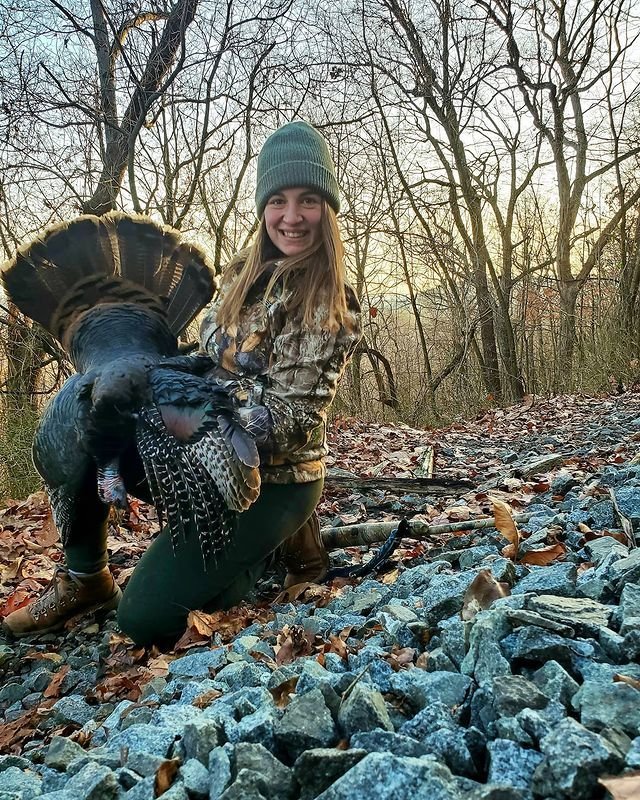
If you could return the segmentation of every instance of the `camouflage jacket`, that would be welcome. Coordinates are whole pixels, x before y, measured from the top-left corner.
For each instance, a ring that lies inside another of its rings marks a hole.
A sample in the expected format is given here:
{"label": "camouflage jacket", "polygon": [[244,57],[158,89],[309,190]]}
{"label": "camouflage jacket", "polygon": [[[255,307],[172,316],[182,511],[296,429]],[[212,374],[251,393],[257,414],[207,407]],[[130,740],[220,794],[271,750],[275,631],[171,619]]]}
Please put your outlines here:
{"label": "camouflage jacket", "polygon": [[249,293],[242,310],[236,336],[232,337],[217,325],[216,319],[219,306],[237,271],[227,270],[219,293],[206,311],[200,329],[201,345],[218,366],[211,373],[217,377],[239,379],[242,390],[238,397],[243,405],[265,405],[270,412],[273,425],[268,441],[260,447],[262,479],[271,483],[305,483],[321,478],[325,473],[327,411],[334,398],[339,380],[361,336],[360,306],[353,290],[347,285],[348,313],[341,327],[334,333],[324,330],[312,330],[302,325],[301,314],[288,315],[286,296],[279,281],[267,298],[264,294],[270,275],[263,275]]}

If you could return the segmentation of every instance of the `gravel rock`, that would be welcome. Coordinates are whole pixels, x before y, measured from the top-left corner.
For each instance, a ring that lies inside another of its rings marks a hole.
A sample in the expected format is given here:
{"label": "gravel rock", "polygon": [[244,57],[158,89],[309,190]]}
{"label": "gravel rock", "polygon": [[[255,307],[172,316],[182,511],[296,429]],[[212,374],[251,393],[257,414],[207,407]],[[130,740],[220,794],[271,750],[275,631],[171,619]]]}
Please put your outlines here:
{"label": "gravel rock", "polygon": [[300,697],[294,697],[286,708],[282,717],[275,725],[275,737],[277,745],[283,749],[294,762],[305,750],[330,746],[337,741],[337,731],[331,714],[320,689],[315,689]]}
{"label": "gravel rock", "polygon": [[209,774],[208,770],[199,760],[193,759],[188,759],[179,769],[178,775],[183,784],[188,796],[194,800],[205,800],[209,795]]}
{"label": "gravel rock", "polygon": [[48,766],[61,771],[66,770],[70,763],[76,759],[86,756],[86,751],[77,743],[65,737],[59,736],[54,736],[51,741],[48,748],[44,763]]}
{"label": "gravel rock", "polygon": [[357,683],[344,700],[338,712],[338,722],[344,734],[349,739],[354,733],[370,731],[379,728],[389,731],[393,731],[394,727],[382,696],[378,691],[362,683]]}
{"label": "gravel rock", "polygon": [[106,766],[90,762],[79,772],[70,779],[64,789],[65,794],[76,800],[117,800],[119,788],[115,773]]}
{"label": "gravel rock", "polygon": [[392,754],[398,756],[405,756],[418,758],[425,755],[429,752],[426,746],[407,735],[378,730],[355,734],[350,741],[351,748],[362,750],[368,753],[375,752]]}
{"label": "gravel rock", "polygon": [[368,753],[365,749],[352,748],[345,751],[332,748],[322,748],[310,749],[301,754],[294,764],[293,773],[301,788],[299,800],[313,800],[358,763]]}
{"label": "gravel rock", "polygon": [[619,682],[608,684],[586,680],[573,697],[573,707],[580,711],[581,721],[586,728],[599,731],[606,727],[617,727],[632,737],[640,736],[640,691],[625,683]]}
{"label": "gravel rock", "polygon": [[365,797],[369,800],[386,800],[390,797],[427,797],[431,800],[458,800],[459,796],[453,777],[447,768],[432,761],[423,759],[403,758],[381,753],[373,753],[366,756],[323,793],[318,796],[318,800],[352,800],[357,797]]}
{"label": "gravel rock", "polygon": [[177,734],[173,729],[166,727],[141,724],[132,726],[109,737],[108,742],[109,749],[117,750],[123,747],[127,748],[130,754],[137,753],[147,753],[166,758]]}
{"label": "gravel rock", "polygon": [[597,780],[599,776],[607,772],[619,769],[622,765],[620,757],[604,738],[588,730],[570,717],[561,723],[541,741],[540,746],[544,758],[535,771],[532,784],[533,790],[543,797],[558,797],[570,800],[592,800],[596,792]]}
{"label": "gravel rock", "polygon": [[227,662],[227,651],[222,648],[187,655],[170,662],[168,669],[168,674],[170,678],[181,677],[188,677],[192,678],[203,677],[211,677],[211,674],[222,668]]}
{"label": "gravel rock", "polygon": [[534,772],[543,759],[542,754],[532,749],[526,749],[512,741],[501,739],[495,739],[487,745],[489,757],[489,767],[487,781],[498,786],[513,787],[524,790],[522,796],[531,797],[530,788]]}
{"label": "gravel rock", "polygon": [[268,800],[291,800],[295,793],[295,787],[292,770],[283,764],[264,747],[259,744],[240,743],[235,749],[235,768],[238,773],[242,770],[252,771],[261,775],[265,782],[265,789],[261,790]]}
{"label": "gravel rock", "polygon": [[559,595],[565,597],[573,597],[575,593],[577,570],[575,565],[570,563],[561,563],[542,567],[532,567],[529,575],[518,581],[512,590],[512,594],[522,594],[527,593]]}
{"label": "gravel rock", "polygon": [[16,766],[10,766],[0,773],[0,794],[15,795],[15,800],[31,800],[42,793],[42,777],[29,770],[24,770]]}

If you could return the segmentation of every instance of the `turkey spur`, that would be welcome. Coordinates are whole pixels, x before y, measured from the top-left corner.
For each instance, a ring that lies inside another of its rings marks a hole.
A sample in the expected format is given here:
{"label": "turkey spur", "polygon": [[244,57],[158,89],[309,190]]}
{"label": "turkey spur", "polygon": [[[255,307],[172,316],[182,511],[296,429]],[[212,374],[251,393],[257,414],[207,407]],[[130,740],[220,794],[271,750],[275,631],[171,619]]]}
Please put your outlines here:
{"label": "turkey spur", "polygon": [[179,356],[177,337],[211,299],[217,286],[202,251],[181,241],[179,233],[143,218],[113,212],[101,217],[87,215],[54,227],[18,250],[14,258],[2,267],[2,278],[7,294],[19,310],[50,332],[62,345],[77,370],[46,407],[33,442],[34,462],[47,487],[56,524],[64,544],[90,491],[100,503],[125,507],[127,494],[153,498],[161,521],[167,521],[174,546],[191,530],[197,531],[205,564],[230,541],[237,513],[247,509],[260,493],[259,458],[255,442],[241,422],[231,385],[207,379],[203,374],[213,365],[207,356]]}

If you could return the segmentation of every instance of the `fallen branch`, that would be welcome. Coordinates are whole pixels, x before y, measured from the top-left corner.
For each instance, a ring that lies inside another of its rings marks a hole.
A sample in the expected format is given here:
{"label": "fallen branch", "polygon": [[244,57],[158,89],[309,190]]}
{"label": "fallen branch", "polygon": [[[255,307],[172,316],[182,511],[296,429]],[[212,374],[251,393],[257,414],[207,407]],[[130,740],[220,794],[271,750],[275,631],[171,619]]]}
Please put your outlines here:
{"label": "fallen branch", "polygon": [[392,493],[402,493],[425,494],[433,496],[453,495],[465,493],[474,489],[476,485],[472,482],[464,479],[457,479],[417,477],[409,478],[387,477],[382,478],[376,477],[367,478],[358,476],[343,470],[337,470],[329,469],[324,483],[330,486],[354,489],[363,491],[380,490],[388,491]]}
{"label": "fallen branch", "polygon": [[[392,530],[398,526],[398,521],[393,522],[385,522],[363,523],[355,525],[322,528],[321,533],[323,543],[327,550],[339,549],[352,546],[375,544],[384,541]],[[421,521],[409,521],[410,532],[409,537],[415,539],[430,539],[443,534],[482,529],[495,527],[495,517],[489,517],[454,523],[429,525]],[[523,523],[529,520],[530,514],[520,514],[512,516],[515,522]]]}

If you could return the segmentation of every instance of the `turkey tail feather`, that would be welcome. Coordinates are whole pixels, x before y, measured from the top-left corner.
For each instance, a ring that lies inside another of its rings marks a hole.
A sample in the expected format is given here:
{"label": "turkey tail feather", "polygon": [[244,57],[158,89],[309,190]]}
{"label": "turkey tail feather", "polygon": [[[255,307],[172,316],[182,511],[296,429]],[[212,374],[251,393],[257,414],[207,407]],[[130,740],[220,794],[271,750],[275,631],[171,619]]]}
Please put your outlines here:
{"label": "turkey tail feather", "polygon": [[177,337],[210,300],[216,288],[212,271],[203,252],[193,245],[183,242],[178,231],[159,225],[144,217],[112,212],[101,217],[86,215],[69,222],[56,225],[19,249],[15,256],[1,268],[1,276],[9,296],[22,312],[42,325],[62,342],[69,327],[78,316],[98,304],[132,302],[146,305],[163,316],[173,334]]}

